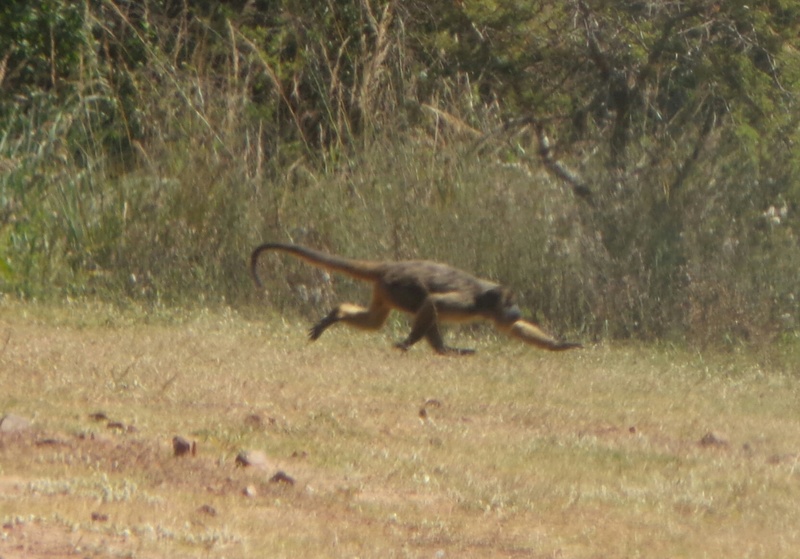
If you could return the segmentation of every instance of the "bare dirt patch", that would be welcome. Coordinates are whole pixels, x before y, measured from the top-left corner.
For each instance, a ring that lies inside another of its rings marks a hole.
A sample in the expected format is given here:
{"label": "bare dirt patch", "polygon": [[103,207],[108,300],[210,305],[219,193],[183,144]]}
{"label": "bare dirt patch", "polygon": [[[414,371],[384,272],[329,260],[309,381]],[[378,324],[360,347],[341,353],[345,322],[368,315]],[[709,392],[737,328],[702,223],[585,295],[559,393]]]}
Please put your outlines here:
{"label": "bare dirt patch", "polygon": [[72,530],[63,525],[39,520],[19,520],[14,522],[6,522],[2,528],[3,539],[0,549],[3,559],[18,559],[39,558],[58,559],[112,556],[120,556],[132,547],[130,540],[121,536],[112,536],[95,533],[84,530]]}

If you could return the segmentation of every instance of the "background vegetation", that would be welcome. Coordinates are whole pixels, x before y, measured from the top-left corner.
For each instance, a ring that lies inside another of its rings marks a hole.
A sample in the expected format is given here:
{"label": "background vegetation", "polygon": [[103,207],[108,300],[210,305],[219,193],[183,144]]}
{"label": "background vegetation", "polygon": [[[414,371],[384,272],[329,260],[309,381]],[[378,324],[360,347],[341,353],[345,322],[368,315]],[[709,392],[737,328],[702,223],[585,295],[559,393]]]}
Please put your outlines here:
{"label": "background vegetation", "polygon": [[[513,0],[441,2],[266,0],[224,2],[89,0],[10,1],[0,7],[0,248],[0,291],[27,299],[95,296],[121,304],[134,298],[149,304],[228,304],[246,309],[255,297],[244,267],[250,249],[263,239],[291,240],[359,257],[440,259],[511,285],[532,315],[578,336],[690,339],[699,344],[770,340],[795,333],[800,315],[797,207],[800,201],[798,5],[788,0],[758,2],[537,1]],[[273,300],[317,307],[332,291],[329,279],[284,261],[274,262],[289,279],[272,284]],[[342,281],[336,291],[344,295],[355,287]]]}

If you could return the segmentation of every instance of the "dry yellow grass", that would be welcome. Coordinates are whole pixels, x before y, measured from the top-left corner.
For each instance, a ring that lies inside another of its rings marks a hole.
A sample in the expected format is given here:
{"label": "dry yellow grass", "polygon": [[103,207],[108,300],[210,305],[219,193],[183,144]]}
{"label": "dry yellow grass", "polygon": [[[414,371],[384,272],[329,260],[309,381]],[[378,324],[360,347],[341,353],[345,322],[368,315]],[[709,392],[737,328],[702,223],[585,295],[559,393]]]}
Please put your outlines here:
{"label": "dry yellow grass", "polygon": [[[486,333],[458,344],[479,346],[473,358],[442,358],[422,346],[402,355],[391,348],[392,333],[368,335],[335,328],[314,344],[305,343],[301,321],[247,320],[231,312],[151,315],[79,305],[56,309],[5,303],[0,305],[0,415],[11,413],[34,419],[31,431],[0,435],[0,557],[26,557],[571,557],[788,557],[800,553],[800,475],[796,467],[800,445],[800,377],[791,356],[769,357],[746,353],[703,355],[678,350],[604,346],[551,355]],[[236,467],[234,459],[240,450],[263,450],[268,462],[264,469]],[[176,434],[197,442],[197,455],[174,458],[171,440]],[[295,485],[268,482],[279,469],[295,479]]]}

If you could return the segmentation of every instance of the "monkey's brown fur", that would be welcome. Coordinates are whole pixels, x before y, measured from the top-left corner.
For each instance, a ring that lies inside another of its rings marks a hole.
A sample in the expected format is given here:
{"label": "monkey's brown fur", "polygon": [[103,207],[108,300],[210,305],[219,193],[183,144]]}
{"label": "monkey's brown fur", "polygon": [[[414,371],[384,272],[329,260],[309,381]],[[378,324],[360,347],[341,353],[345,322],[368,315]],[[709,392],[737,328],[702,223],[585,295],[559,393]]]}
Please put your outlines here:
{"label": "monkey's brown fur", "polygon": [[261,253],[272,250],[286,252],[320,268],[341,273],[373,284],[372,300],[368,308],[346,303],[340,304],[311,328],[309,334],[312,341],[318,339],[327,328],[340,321],[353,327],[366,330],[376,330],[382,327],[393,308],[413,315],[411,331],[406,339],[395,345],[405,351],[424,337],[439,354],[473,354],[474,350],[449,347],[444,344],[439,325],[443,322],[464,322],[484,319],[492,321],[499,330],[525,342],[546,349],[555,351],[581,347],[578,343],[559,341],[545,333],[532,323],[522,319],[520,311],[510,291],[495,283],[477,278],[465,272],[446,265],[430,261],[378,261],[356,260],[332,255],[298,245],[279,243],[266,243],[257,247],[251,254],[250,271],[256,285],[261,286],[256,267]]}

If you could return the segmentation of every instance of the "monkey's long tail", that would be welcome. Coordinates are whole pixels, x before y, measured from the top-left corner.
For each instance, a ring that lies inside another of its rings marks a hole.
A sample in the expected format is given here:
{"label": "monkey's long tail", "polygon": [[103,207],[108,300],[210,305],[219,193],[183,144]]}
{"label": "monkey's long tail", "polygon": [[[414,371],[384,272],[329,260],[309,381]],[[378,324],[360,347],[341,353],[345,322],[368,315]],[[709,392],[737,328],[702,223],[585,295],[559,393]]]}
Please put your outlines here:
{"label": "monkey's long tail", "polygon": [[283,243],[264,243],[253,250],[250,260],[250,273],[256,285],[262,288],[262,283],[257,273],[257,265],[258,259],[262,252],[273,250],[285,252],[301,259],[317,267],[345,274],[357,279],[368,281],[375,281],[379,279],[382,263],[375,261],[357,260],[336,256],[299,245]]}

